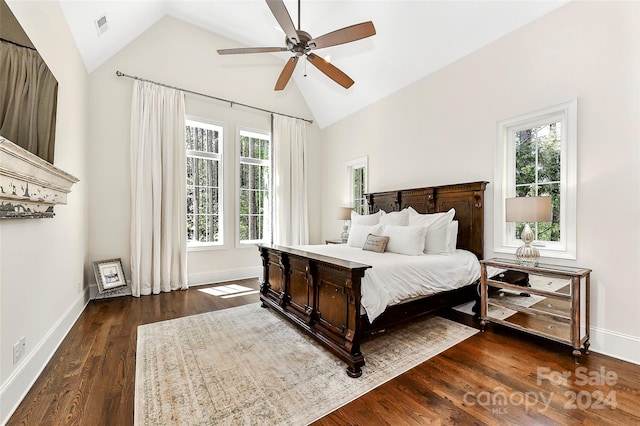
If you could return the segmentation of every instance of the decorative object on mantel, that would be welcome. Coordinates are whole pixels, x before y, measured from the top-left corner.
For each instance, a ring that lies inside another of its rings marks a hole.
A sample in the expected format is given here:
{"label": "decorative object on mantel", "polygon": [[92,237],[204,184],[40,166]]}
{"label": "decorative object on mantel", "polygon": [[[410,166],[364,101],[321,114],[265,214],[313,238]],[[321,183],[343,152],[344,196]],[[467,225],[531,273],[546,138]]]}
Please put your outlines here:
{"label": "decorative object on mantel", "polygon": [[31,218],[50,218],[54,216],[53,207],[58,204],[66,204],[68,194],[72,185],[80,180],[67,173],[28,151],[0,136],[0,219]]}
{"label": "decorative object on mantel", "polygon": [[346,243],[348,239],[349,233],[349,221],[351,218],[351,212],[354,210],[350,207],[339,207],[337,213],[337,219],[344,221],[343,231],[341,234],[341,239],[342,243]]}
{"label": "decorative object on mantel", "polygon": [[93,262],[93,267],[99,292],[100,294],[127,286],[126,278],[123,269],[121,259],[117,258],[118,259],[111,259]]}
{"label": "decorative object on mantel", "polygon": [[551,196],[539,196],[537,197],[518,197],[506,199],[506,222],[524,222],[524,227],[521,233],[521,240],[525,243],[517,249],[516,253],[521,265],[536,267],[538,263],[539,251],[532,244],[535,238],[535,235],[529,226],[529,222],[551,222],[552,218]]}

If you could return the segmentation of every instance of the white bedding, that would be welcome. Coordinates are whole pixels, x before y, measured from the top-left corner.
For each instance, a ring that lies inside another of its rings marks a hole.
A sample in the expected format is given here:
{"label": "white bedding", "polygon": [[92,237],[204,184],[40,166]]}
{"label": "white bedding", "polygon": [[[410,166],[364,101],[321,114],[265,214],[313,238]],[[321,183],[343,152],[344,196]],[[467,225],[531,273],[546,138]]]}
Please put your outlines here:
{"label": "white bedding", "polygon": [[329,244],[327,245],[314,245],[296,246],[298,249],[373,266],[366,270],[361,286],[361,302],[371,323],[389,306],[400,303],[405,300],[426,296],[440,292],[455,289],[472,283],[480,278],[480,263],[473,253],[459,249],[449,255],[428,255],[411,256],[387,252],[377,253],[345,245]]}

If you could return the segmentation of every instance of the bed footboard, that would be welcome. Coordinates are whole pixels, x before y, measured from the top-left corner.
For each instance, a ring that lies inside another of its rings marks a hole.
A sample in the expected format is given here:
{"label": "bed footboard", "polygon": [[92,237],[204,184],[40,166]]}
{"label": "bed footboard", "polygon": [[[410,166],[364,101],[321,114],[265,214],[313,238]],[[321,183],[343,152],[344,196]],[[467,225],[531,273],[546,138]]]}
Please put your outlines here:
{"label": "bed footboard", "polygon": [[347,364],[347,374],[352,377],[359,377],[362,373],[361,367],[365,364],[364,358],[360,351],[360,340],[362,333],[362,327],[360,319],[360,292],[361,278],[370,266],[280,246],[258,245],[263,265],[263,279],[260,290],[261,306],[271,308],[286,318],[319,342]]}

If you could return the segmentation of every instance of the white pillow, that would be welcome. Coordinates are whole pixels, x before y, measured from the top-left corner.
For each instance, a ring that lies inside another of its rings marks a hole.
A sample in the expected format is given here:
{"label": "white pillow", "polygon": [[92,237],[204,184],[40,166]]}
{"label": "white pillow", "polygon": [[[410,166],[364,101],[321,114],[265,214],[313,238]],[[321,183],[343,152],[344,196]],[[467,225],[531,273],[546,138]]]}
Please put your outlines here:
{"label": "white pillow", "polygon": [[369,234],[373,234],[380,235],[380,230],[382,229],[382,225],[372,225],[370,226],[357,224],[353,224],[350,230],[347,242],[347,246],[363,248],[366,239]]}
{"label": "white pillow", "polygon": [[386,213],[380,209],[378,212],[371,214],[366,215],[362,215],[354,211],[351,212],[351,224],[365,225],[369,226],[378,224],[382,216]]}
{"label": "white pillow", "polygon": [[449,253],[449,247],[447,243],[447,231],[449,223],[453,220],[455,213],[454,208],[443,214],[437,212],[435,218],[430,218],[431,220],[427,227],[425,246],[425,253],[430,254],[444,254]]}
{"label": "white pillow", "polygon": [[[447,220],[447,222],[451,222],[453,220],[453,216],[455,216],[455,210],[453,208],[446,212],[426,214],[422,214],[418,213],[414,208],[409,207],[406,209],[409,213],[409,225],[413,226],[415,225],[424,226],[428,226],[432,224],[437,221]],[[445,218],[449,218],[448,220]]]}
{"label": "white pillow", "polygon": [[454,220],[448,224],[447,231],[447,245],[448,253],[454,253],[457,247],[458,225],[458,221]]}
{"label": "white pillow", "polygon": [[423,226],[412,226],[390,225],[386,225],[382,228],[380,236],[381,235],[390,237],[385,251],[408,255],[422,255],[424,251],[425,241],[425,236],[427,228]]}
{"label": "white pillow", "polygon": [[409,225],[409,219],[410,213],[408,209],[404,209],[401,211],[395,211],[387,213],[380,217],[380,224],[387,225],[397,225],[404,226]]}

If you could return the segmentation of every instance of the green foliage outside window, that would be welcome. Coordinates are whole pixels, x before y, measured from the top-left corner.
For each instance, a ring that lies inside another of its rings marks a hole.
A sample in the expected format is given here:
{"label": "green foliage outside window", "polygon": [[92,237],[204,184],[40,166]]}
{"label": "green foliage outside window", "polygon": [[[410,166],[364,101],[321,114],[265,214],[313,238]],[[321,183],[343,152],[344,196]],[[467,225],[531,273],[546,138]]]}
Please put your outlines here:
{"label": "green foliage outside window", "polygon": [[220,242],[220,172],[219,151],[220,147],[219,132],[211,128],[186,125],[185,129],[187,156],[187,237],[189,241],[210,242]]}
{"label": "green foliage outside window", "polygon": [[[515,169],[516,193],[517,197],[532,196],[550,196],[552,201],[552,222],[540,222],[536,224],[531,224],[537,240],[542,241],[560,241],[560,194],[561,178],[560,173],[561,121],[519,131],[518,131],[515,138],[516,148],[516,165]],[[516,236],[520,236],[524,223],[516,223]]]}
{"label": "green foliage outside window", "polygon": [[367,214],[366,208],[365,189],[366,176],[366,172],[364,167],[363,167],[353,169],[353,191],[354,209],[357,213],[362,214]]}
{"label": "green foliage outside window", "polygon": [[240,183],[239,204],[240,210],[239,221],[240,241],[256,241],[265,239],[265,218],[268,213],[269,207],[270,175],[270,141],[265,138],[260,138],[247,132],[240,132]]}

